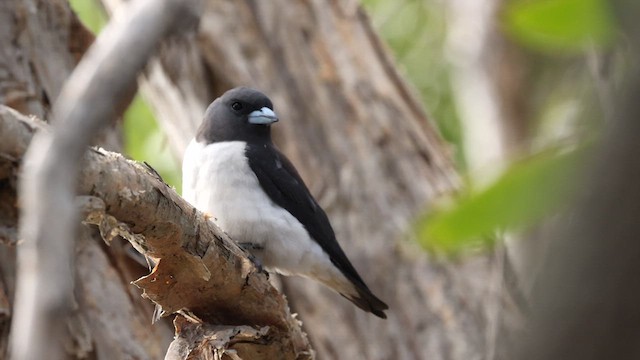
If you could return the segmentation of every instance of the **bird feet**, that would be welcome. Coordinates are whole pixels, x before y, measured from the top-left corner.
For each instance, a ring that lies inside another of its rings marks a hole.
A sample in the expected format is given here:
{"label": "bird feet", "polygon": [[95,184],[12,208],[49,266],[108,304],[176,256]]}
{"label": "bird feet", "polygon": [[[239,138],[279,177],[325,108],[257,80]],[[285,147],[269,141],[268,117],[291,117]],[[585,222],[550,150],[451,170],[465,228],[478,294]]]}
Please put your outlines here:
{"label": "bird feet", "polygon": [[264,268],[260,259],[255,256],[253,252],[264,250],[264,246],[259,244],[247,242],[238,243],[239,246],[246,251],[247,251],[249,260],[251,261],[259,272],[264,273],[268,276],[268,272]]}
{"label": "bird feet", "polygon": [[251,254],[249,254],[248,259],[253,263],[256,268],[258,272],[266,274],[268,279],[269,274],[264,268],[261,262],[258,258]]}
{"label": "bird feet", "polygon": [[264,250],[264,246],[260,244],[248,242],[239,242],[238,245],[245,250],[251,253],[256,250]]}

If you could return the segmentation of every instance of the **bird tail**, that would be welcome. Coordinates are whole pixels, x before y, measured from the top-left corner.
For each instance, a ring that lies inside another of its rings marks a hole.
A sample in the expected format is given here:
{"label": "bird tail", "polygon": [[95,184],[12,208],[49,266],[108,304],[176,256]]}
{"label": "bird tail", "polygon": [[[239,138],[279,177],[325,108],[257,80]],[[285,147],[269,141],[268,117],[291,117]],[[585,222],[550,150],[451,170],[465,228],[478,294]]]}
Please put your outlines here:
{"label": "bird tail", "polygon": [[371,292],[364,282],[360,281],[353,281],[342,274],[338,275],[334,274],[334,276],[329,276],[322,278],[316,278],[321,282],[328,287],[334,290],[361,309],[367,312],[369,312],[381,318],[386,319],[386,315],[384,311],[389,309],[388,305]]}
{"label": "bird tail", "polygon": [[357,295],[339,293],[346,298],[358,307],[363,310],[371,313],[383,319],[387,318],[384,311],[389,309],[388,305],[372,293],[364,284],[360,285],[352,284],[356,291]]}

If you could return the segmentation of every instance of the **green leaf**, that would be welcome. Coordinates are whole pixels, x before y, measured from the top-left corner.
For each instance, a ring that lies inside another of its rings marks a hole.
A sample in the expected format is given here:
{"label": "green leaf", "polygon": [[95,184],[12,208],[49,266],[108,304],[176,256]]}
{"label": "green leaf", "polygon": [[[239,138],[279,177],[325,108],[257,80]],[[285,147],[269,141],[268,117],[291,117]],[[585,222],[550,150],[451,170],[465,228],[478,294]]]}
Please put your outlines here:
{"label": "green leaf", "polygon": [[166,183],[180,190],[181,182],[179,164],[171,152],[169,151],[166,136],[160,129],[149,107],[138,94],[134,99],[124,115],[124,121],[125,153],[134,159],[141,162],[145,161],[158,172]]}
{"label": "green leaf", "polygon": [[591,45],[602,46],[609,44],[612,39],[614,31],[614,22],[612,14],[607,2],[603,0],[518,0],[507,6],[504,19],[505,30],[520,42],[537,50],[569,53],[574,52],[580,52]]}
{"label": "green leaf", "polygon": [[105,26],[108,20],[106,15],[96,0],[68,0],[73,10],[87,28],[95,34],[99,33],[101,29]]}
{"label": "green leaf", "polygon": [[452,208],[436,211],[420,220],[417,225],[418,240],[427,249],[442,253],[456,253],[480,241],[486,243],[492,242],[496,231],[507,229],[515,229],[530,225],[559,209],[570,197],[574,189],[574,179],[577,174],[586,146],[568,150],[550,150],[514,164],[496,181],[485,189],[460,199]]}
{"label": "green leaf", "polygon": [[[181,181],[179,163],[168,149],[166,136],[160,130],[150,109],[140,96],[136,96],[124,114],[124,152],[134,160],[146,162],[158,172],[166,183],[179,189],[181,188]],[[104,27],[108,20],[106,15],[97,0],[70,0],[70,4],[78,16],[87,27],[96,34]]]}

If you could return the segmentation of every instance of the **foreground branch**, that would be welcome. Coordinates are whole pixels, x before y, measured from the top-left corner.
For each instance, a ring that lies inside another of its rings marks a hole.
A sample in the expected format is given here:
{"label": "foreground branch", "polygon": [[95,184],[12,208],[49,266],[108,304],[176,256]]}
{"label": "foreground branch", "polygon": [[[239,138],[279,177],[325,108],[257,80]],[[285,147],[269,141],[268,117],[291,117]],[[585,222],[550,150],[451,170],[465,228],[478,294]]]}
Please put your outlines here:
{"label": "foreground branch", "polygon": [[[433,261],[410,240],[415,217],[427,208],[438,194],[454,191],[460,182],[451,158],[449,146],[440,138],[411,87],[402,77],[385,45],[375,32],[364,10],[357,2],[344,0],[329,1],[317,0],[293,2],[285,0],[259,1],[226,1],[206,0],[198,32],[167,44],[145,73],[140,87],[179,156],[195,133],[204,107],[228,88],[243,85],[263,90],[272,100],[281,122],[274,129],[274,141],[290,158],[316,198],[326,210],[342,247],[369,286],[389,303],[390,309],[386,322],[369,316],[321,285],[293,277],[282,278],[295,309],[304,315],[305,326],[318,353],[334,358],[357,359],[477,358],[493,352],[493,340],[501,324],[517,324],[519,314],[508,297],[501,292],[499,263],[487,256],[479,256],[452,263]],[[109,0],[102,3],[108,8],[123,0]],[[495,309],[505,309],[497,319]]]}
{"label": "foreground branch", "polygon": [[24,243],[19,249],[15,312],[12,323],[11,344],[13,359],[60,359],[64,357],[65,331],[59,331],[60,324],[67,318],[72,302],[73,277],[72,254],[77,217],[73,201],[79,161],[86,148],[103,125],[120,114],[135,85],[136,77],[159,42],[178,27],[178,23],[192,14],[194,9],[190,9],[197,1],[166,0],[162,1],[138,0],[130,3],[104,30],[67,81],[53,107],[54,127],[50,133],[43,133],[35,139],[26,156],[24,170],[19,191],[22,211],[20,226]]}
{"label": "foreground branch", "polygon": [[[176,326],[178,336],[171,348],[173,354],[186,355],[185,351],[201,352],[209,346],[217,351],[234,350],[248,358],[254,358],[255,354],[276,353],[287,359],[303,358],[311,355],[311,349],[298,321],[291,314],[284,298],[269,282],[266,273],[257,271],[244,252],[200,212],[196,210],[170,188],[150,169],[117,154],[98,149],[92,149],[85,154],[79,182],[79,192],[86,222],[98,225],[106,242],[117,236],[127,239],[138,249],[160,261],[151,274],[136,281],[135,285],[141,288],[146,296],[162,307],[167,312],[186,310],[210,324],[226,324],[231,326],[215,327],[208,325],[196,325],[180,320]],[[0,106],[0,153],[0,159],[21,159],[36,129],[47,127],[43,123],[28,118],[4,106]],[[17,163],[12,161],[4,165],[16,167]]]}

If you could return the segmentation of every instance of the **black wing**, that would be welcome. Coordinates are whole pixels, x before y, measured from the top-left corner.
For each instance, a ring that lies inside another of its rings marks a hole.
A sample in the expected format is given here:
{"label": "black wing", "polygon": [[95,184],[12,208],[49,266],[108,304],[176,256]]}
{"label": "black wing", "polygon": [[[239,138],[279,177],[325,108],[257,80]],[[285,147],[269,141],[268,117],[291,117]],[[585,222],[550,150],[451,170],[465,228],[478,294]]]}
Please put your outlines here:
{"label": "black wing", "polygon": [[256,175],[262,188],[274,202],[288,211],[304,226],[311,236],[329,256],[332,262],[355,286],[361,298],[357,299],[348,298],[363,309],[381,317],[386,318],[383,311],[389,307],[373,295],[348,259],[335,238],[335,234],[325,213],[312,196],[305,184],[289,160],[271,144],[254,145],[248,144],[246,148],[246,155],[249,161],[249,165]]}

